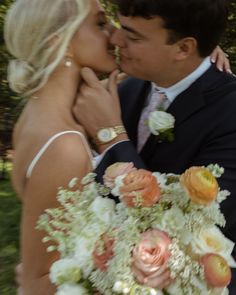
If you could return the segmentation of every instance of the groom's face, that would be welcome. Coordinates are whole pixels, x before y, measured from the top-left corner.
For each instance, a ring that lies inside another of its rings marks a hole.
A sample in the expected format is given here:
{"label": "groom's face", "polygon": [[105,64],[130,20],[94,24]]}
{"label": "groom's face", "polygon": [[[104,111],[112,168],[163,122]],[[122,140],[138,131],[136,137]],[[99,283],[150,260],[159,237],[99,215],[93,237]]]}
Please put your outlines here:
{"label": "groom's face", "polygon": [[113,33],[111,40],[113,44],[120,47],[121,53],[121,69],[129,75],[134,76],[141,79],[153,81],[159,85],[164,87],[169,85],[164,85],[167,81],[168,77],[173,69],[178,48],[177,43],[169,44],[168,41],[170,32],[164,28],[164,21],[159,17],[155,17],[151,19],[145,19],[141,17],[127,17],[120,15],[119,20],[120,20],[121,28]]}

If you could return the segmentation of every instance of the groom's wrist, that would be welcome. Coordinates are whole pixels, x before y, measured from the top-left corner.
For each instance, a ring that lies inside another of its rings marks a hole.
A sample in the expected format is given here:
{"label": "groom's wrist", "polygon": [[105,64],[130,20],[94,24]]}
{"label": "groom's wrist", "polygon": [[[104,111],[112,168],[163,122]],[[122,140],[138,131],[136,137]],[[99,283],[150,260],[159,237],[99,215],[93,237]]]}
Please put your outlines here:
{"label": "groom's wrist", "polygon": [[112,140],[108,143],[100,144],[95,144],[95,148],[98,153],[101,154],[108,149],[114,145],[120,142],[129,140],[128,135],[126,133],[122,133],[122,134],[117,135],[117,137]]}

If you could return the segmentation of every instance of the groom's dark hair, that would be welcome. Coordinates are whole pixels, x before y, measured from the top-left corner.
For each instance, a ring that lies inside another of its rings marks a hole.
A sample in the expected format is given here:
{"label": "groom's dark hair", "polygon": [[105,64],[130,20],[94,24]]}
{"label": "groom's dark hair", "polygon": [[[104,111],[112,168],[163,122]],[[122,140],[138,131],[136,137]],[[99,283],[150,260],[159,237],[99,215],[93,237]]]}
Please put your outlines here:
{"label": "groom's dark hair", "polygon": [[118,5],[119,13],[124,16],[142,17],[148,19],[158,16],[164,20],[164,27],[170,31],[168,43],[174,43],[180,39],[186,37],[194,37],[198,43],[198,50],[201,57],[204,57],[210,54],[220,41],[226,27],[228,11],[227,6],[227,0],[112,0]]}

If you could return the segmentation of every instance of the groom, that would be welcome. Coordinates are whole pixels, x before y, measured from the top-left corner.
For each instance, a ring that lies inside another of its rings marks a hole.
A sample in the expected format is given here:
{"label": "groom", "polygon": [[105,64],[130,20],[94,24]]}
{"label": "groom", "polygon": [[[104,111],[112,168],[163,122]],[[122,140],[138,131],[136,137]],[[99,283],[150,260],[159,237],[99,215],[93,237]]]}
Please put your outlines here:
{"label": "groom", "polygon": [[[127,161],[134,162],[136,167],[142,167],[153,171],[181,173],[188,167],[216,163],[225,168],[225,172],[219,181],[222,189],[228,189],[231,193],[227,200],[222,203],[222,209],[227,221],[224,234],[236,243],[236,89],[236,79],[232,75],[218,71],[211,64],[208,56],[219,42],[225,28],[227,16],[225,0],[116,0],[119,7],[121,29],[114,32],[111,40],[113,44],[120,47],[121,55],[121,68],[125,73],[136,78],[129,78],[120,85],[119,93],[122,115],[120,113],[119,106],[111,78],[108,90],[101,86],[93,73],[88,68],[83,71],[85,83],[82,93],[78,98],[76,117],[85,127],[88,134],[94,141],[97,149],[103,156],[97,169],[98,175],[102,175],[107,166],[115,162]],[[161,102],[163,108],[175,118],[174,132],[174,141],[163,140],[158,136],[149,133],[145,128],[145,121],[141,119],[146,115],[156,95],[159,106]],[[230,287],[230,294],[236,294],[236,274]],[[121,126],[125,126],[126,134]]]}

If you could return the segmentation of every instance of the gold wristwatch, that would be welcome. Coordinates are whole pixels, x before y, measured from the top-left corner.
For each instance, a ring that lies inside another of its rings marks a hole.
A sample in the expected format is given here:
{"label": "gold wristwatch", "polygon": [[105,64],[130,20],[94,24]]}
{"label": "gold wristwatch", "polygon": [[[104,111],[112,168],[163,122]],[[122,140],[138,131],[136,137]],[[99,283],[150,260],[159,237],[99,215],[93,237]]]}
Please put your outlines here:
{"label": "gold wristwatch", "polygon": [[94,143],[97,145],[107,144],[108,143],[115,139],[119,134],[126,133],[126,131],[123,125],[117,125],[119,126],[109,127],[99,129],[94,139]]}

